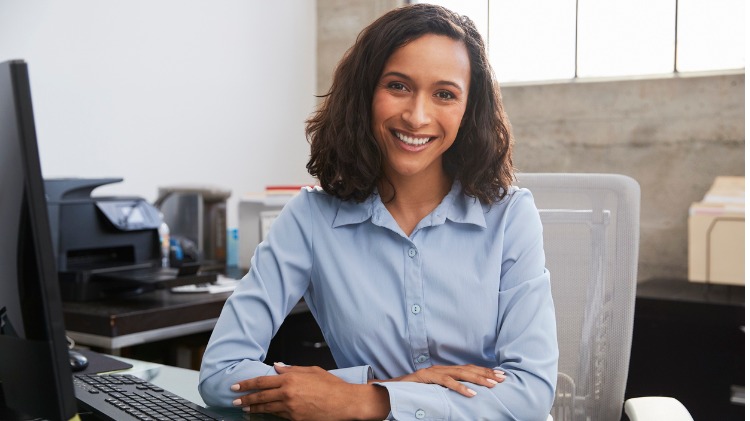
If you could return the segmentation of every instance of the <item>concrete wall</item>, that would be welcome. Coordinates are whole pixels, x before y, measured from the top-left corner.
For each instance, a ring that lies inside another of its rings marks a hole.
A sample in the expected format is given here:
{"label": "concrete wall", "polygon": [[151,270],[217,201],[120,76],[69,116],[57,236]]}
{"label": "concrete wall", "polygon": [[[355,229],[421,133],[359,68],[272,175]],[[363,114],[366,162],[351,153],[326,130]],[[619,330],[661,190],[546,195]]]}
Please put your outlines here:
{"label": "concrete wall", "polygon": [[625,174],[637,180],[641,186],[641,239],[639,280],[655,277],[687,278],[687,217],[690,203],[700,201],[717,175],[744,175],[745,162],[744,93],[744,73],[688,76],[614,81],[597,81],[503,87],[503,97],[516,140],[514,163],[521,172],[608,172]]}
{"label": "concrete wall", "polygon": [[317,0],[317,91],[319,95],[325,94],[329,89],[335,67],[344,54],[354,43],[358,34],[369,24],[386,12],[406,2],[402,0]]}
{"label": "concrete wall", "polygon": [[[516,141],[514,161],[520,172],[609,172],[629,175],[639,182],[642,190],[641,239],[639,280],[657,277],[687,278],[687,215],[690,204],[701,199],[717,175],[744,175],[745,162],[744,93],[744,72],[730,74],[681,75],[627,80],[599,80],[523,85],[510,85],[502,87],[505,106],[511,120]],[[328,89],[332,71],[342,54],[354,41],[360,30],[384,11],[400,5],[401,1],[356,1],[318,0],[318,92],[323,93]]]}

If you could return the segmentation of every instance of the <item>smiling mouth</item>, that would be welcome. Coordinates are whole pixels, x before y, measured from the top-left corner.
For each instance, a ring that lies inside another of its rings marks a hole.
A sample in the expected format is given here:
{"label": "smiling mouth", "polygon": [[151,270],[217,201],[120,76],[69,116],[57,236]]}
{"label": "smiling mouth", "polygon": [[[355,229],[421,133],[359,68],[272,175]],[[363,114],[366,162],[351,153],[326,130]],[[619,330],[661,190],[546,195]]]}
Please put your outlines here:
{"label": "smiling mouth", "polygon": [[408,136],[400,132],[396,131],[392,131],[393,135],[401,141],[406,144],[412,146],[421,146],[426,144],[435,138],[433,137],[414,137]]}

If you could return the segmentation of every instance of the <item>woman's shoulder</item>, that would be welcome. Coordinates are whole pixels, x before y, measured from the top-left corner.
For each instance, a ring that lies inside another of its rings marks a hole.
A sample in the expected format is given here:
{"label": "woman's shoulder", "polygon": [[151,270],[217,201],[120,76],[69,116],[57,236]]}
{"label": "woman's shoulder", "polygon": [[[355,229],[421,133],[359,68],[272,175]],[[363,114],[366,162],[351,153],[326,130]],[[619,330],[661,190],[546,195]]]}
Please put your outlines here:
{"label": "woman's shoulder", "polygon": [[512,185],[507,188],[506,193],[503,198],[497,202],[483,205],[484,210],[487,221],[494,220],[498,223],[507,223],[513,220],[525,220],[538,218],[538,210],[535,204],[532,192],[525,188]]}
{"label": "woman's shoulder", "polygon": [[497,202],[488,205],[488,210],[492,210],[494,208],[504,211],[506,211],[519,206],[524,207],[531,205],[534,206],[533,195],[527,188],[523,188],[515,185],[510,185],[505,191],[505,195]]}
{"label": "woman's shoulder", "polygon": [[317,185],[302,186],[298,193],[293,196],[289,201],[287,206],[308,206],[313,203],[318,204],[327,204],[336,202],[338,199],[334,196],[324,191],[323,188]]}
{"label": "woman's shoulder", "polygon": [[372,206],[373,196],[362,202],[358,202],[351,200],[343,200],[330,193],[326,192],[319,186],[310,186],[308,187],[303,187],[297,195],[289,201],[285,208],[286,209],[301,219],[308,219],[317,223],[327,224],[332,226],[336,224],[336,221],[350,221],[355,220],[360,221],[365,219],[372,214]]}
{"label": "woman's shoulder", "polygon": [[319,213],[327,214],[331,213],[335,214],[341,206],[343,201],[339,198],[325,191],[322,187],[316,185],[314,186],[306,186],[302,187],[297,195],[290,200],[287,206],[296,209],[304,209],[308,211],[312,211]]}

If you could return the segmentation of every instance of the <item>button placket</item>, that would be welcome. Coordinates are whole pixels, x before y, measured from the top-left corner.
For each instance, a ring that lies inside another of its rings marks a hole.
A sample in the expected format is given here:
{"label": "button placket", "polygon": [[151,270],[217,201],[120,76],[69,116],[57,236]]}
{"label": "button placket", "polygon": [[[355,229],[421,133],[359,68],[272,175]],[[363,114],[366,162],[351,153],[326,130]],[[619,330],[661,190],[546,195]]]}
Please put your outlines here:
{"label": "button placket", "polygon": [[426,325],[425,320],[423,286],[424,280],[421,266],[422,260],[418,248],[413,242],[409,242],[404,249],[405,255],[405,271],[404,276],[406,305],[410,314],[408,318],[409,339],[414,366],[418,369],[423,368],[429,365],[429,355]]}

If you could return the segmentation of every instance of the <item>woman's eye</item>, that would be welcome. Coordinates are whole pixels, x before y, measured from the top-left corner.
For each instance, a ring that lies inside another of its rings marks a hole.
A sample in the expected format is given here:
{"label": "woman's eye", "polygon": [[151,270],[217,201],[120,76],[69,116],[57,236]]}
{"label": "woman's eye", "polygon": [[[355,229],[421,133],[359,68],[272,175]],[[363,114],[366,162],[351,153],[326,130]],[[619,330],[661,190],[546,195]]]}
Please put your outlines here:
{"label": "woman's eye", "polygon": [[456,97],[451,92],[445,91],[440,91],[436,93],[436,95],[439,99],[448,100],[453,99]]}
{"label": "woman's eye", "polygon": [[405,90],[407,89],[405,85],[399,82],[392,82],[387,85],[389,89],[400,90]]}

